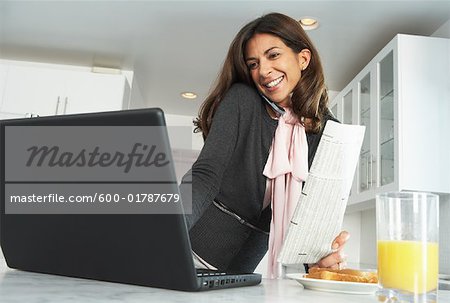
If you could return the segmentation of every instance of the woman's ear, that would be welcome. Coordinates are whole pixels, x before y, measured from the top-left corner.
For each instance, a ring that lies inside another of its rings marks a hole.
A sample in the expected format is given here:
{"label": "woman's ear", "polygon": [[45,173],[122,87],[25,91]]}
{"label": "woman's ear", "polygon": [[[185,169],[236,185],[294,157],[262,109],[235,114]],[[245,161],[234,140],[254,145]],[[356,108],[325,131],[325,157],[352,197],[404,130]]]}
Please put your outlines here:
{"label": "woman's ear", "polygon": [[311,57],[311,51],[308,49],[302,49],[298,54],[299,66],[302,71],[306,69],[308,67]]}

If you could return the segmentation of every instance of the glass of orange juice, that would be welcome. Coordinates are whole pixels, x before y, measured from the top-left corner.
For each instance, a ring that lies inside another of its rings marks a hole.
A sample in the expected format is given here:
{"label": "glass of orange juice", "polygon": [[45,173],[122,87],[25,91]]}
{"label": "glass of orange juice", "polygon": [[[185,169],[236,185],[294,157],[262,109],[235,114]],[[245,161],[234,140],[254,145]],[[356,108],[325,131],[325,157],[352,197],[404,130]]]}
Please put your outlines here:
{"label": "glass of orange juice", "polygon": [[433,194],[420,192],[390,192],[377,195],[376,200],[377,242],[378,272],[380,289],[378,296],[380,301],[419,302],[437,302],[437,296],[439,261],[438,263],[439,250],[438,246],[439,226],[439,196]]}

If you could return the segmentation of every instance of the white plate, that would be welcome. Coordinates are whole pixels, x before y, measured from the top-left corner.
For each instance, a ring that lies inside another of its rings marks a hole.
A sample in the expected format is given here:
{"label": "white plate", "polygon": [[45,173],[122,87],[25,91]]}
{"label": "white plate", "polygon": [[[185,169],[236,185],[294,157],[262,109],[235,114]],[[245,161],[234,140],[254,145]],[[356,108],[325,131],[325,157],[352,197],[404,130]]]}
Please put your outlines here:
{"label": "white plate", "polygon": [[318,279],[306,278],[304,273],[296,273],[294,274],[289,274],[285,275],[290,279],[293,279],[297,281],[301,284],[307,289],[323,291],[332,292],[346,293],[357,294],[372,294],[378,290],[378,284],[372,283],[347,282],[343,281],[338,281],[326,280]]}

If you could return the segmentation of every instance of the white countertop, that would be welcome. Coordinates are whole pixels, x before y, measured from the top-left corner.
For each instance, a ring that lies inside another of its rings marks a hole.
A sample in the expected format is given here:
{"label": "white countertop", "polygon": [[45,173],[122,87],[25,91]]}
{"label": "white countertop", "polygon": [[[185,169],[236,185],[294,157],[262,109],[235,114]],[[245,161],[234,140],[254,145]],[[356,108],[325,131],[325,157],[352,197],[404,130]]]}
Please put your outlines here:
{"label": "white countertop", "polygon": [[[7,268],[4,260],[0,259],[0,303],[26,302],[30,303],[37,302],[41,303],[56,302],[60,303],[77,302],[87,303],[94,302],[128,302],[132,303],[151,302],[178,302],[182,303],[189,302],[204,303],[216,302],[237,303],[241,302],[278,303],[351,303],[378,302],[375,295],[356,295],[322,292],[303,289],[295,280],[270,280],[264,279],[261,285],[256,286],[200,292],[194,293],[153,288],[65,277],[27,272],[15,270]],[[450,302],[450,291],[439,291],[439,302]]]}

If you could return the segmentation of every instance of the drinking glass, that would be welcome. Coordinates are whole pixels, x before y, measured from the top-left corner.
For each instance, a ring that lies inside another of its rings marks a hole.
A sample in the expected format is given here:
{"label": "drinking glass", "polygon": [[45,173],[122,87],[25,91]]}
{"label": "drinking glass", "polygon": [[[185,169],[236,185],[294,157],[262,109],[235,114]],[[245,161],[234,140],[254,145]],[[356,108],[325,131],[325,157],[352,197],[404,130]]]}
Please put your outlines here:
{"label": "drinking glass", "polygon": [[439,251],[438,247],[439,225],[439,197],[435,194],[420,192],[388,192],[376,196],[377,247],[379,284],[380,288],[378,295],[379,301],[394,302],[437,302],[438,274],[439,265],[438,261]]}

